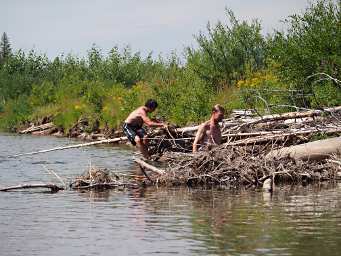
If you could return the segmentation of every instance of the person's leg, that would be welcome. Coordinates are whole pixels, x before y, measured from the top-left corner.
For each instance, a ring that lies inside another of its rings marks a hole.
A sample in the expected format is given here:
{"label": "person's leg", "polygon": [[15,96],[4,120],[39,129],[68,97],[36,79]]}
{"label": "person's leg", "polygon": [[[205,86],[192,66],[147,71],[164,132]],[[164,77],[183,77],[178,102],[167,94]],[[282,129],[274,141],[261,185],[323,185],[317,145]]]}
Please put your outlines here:
{"label": "person's leg", "polygon": [[149,159],[150,156],[149,155],[147,147],[144,143],[144,140],[139,137],[140,136],[135,136],[135,141],[138,148],[142,154],[146,159]]}

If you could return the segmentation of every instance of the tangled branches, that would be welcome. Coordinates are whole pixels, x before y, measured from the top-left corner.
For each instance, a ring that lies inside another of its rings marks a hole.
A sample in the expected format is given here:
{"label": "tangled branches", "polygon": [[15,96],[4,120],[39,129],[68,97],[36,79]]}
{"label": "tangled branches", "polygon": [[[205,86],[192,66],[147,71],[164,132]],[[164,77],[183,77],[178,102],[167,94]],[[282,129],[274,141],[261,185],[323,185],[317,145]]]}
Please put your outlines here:
{"label": "tangled branches", "polygon": [[120,177],[117,175],[111,173],[106,169],[100,169],[96,167],[90,167],[89,170],[85,171],[83,175],[76,177],[75,181],[74,181],[70,184],[70,188],[75,189],[105,189],[121,187],[126,187],[132,186],[136,185],[129,181],[124,179],[124,177]]}
{"label": "tangled branches", "polygon": [[220,147],[208,152],[201,152],[198,154],[178,157],[179,155],[168,154],[168,163],[169,167],[167,173],[158,179],[158,183],[169,185],[177,185],[186,184],[191,186],[200,185],[218,185],[231,187],[236,187],[241,185],[258,187],[263,185],[263,183],[266,179],[271,178],[277,182],[283,182],[298,183],[303,182],[334,179],[337,175],[338,168],[335,167],[335,162],[323,161],[317,162],[296,160],[292,158],[271,159],[267,159],[264,155],[260,147],[256,149],[248,146],[242,147],[232,147],[228,148]]}

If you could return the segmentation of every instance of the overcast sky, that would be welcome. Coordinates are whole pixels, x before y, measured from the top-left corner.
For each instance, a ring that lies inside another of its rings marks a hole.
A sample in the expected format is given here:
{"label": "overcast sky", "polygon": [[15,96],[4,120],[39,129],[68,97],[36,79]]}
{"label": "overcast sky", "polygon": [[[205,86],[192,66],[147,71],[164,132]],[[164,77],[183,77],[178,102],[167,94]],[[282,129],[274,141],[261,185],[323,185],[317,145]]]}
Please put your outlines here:
{"label": "overcast sky", "polygon": [[219,20],[225,20],[225,7],[232,9],[235,13],[238,19],[251,20],[257,18],[261,21],[264,35],[274,29],[283,29],[283,24],[279,22],[291,14],[301,12],[308,6],[307,0],[120,0],[0,0],[0,33],[6,32],[12,44],[12,48],[28,50],[33,48],[41,53],[45,53],[51,58],[63,53],[71,53],[83,56],[94,43],[106,52],[115,45],[122,47],[129,44],[134,51],[140,51],[145,54],[153,50],[154,56],[160,53],[165,56],[175,49],[180,54],[185,46],[196,45],[193,35],[197,35],[200,31],[205,31],[207,22],[215,23]]}

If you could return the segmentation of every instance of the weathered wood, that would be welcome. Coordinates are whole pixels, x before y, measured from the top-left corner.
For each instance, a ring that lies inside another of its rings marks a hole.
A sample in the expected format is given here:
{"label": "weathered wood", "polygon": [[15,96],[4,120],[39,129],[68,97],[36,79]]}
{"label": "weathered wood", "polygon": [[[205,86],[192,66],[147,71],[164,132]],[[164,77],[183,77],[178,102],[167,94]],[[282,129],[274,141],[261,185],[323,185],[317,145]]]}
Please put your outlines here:
{"label": "weathered wood", "polygon": [[35,131],[31,132],[32,135],[44,136],[49,135],[58,131],[58,128],[54,126],[54,127],[46,129]]}
{"label": "weathered wood", "polygon": [[162,175],[166,173],[165,170],[160,169],[152,165],[151,165],[140,159],[135,159],[135,162],[140,165],[140,167],[144,168],[157,174]]}
{"label": "weathered wood", "polygon": [[276,140],[278,141],[286,139],[286,138],[291,136],[306,135],[310,134],[319,133],[332,134],[341,132],[341,127],[336,127],[338,128],[326,128],[320,129],[316,128],[312,129],[295,131],[270,135],[262,136],[258,136],[250,138],[239,140],[234,142],[230,142],[223,144],[227,147],[228,146],[242,146],[246,145],[262,143],[270,141],[274,141]]}
{"label": "weathered wood", "polygon": [[299,119],[309,117],[320,116],[325,113],[335,113],[341,111],[341,106],[337,106],[339,107],[330,108],[326,108],[322,110],[314,110],[302,112],[291,112],[282,114],[268,115],[262,117],[241,125],[241,127],[246,127],[254,125],[259,123],[263,123],[291,119]]}
{"label": "weathered wood", "polygon": [[341,136],[336,138],[331,138],[323,140],[320,140],[303,144],[287,147],[282,148],[277,150],[274,150],[267,154],[266,157],[268,159],[275,158],[273,157],[280,158],[291,157],[295,159],[308,160],[321,160],[327,158],[333,154],[341,152]]}
{"label": "weathered wood", "polygon": [[1,188],[0,191],[7,192],[7,191],[23,189],[41,188],[46,188],[51,189],[52,192],[56,192],[60,190],[63,190],[64,188],[59,186],[55,184],[50,183],[44,184],[45,183],[40,183],[38,184],[25,184],[14,186],[7,187],[5,188]]}
{"label": "weathered wood", "polygon": [[55,127],[55,125],[51,122],[49,123],[44,124],[37,126],[33,126],[19,132],[20,134],[24,134],[31,133],[36,131],[40,131],[48,129]]}
{"label": "weathered wood", "polygon": [[86,143],[81,144],[69,145],[71,146],[58,147],[50,149],[42,150],[34,152],[24,153],[11,156],[7,156],[10,158],[15,158],[21,156],[25,156],[39,154],[44,153],[61,150],[69,149],[73,148],[77,148],[95,145],[108,143],[116,143],[122,141],[126,141],[127,139],[127,137],[121,137],[119,138],[118,138],[103,140]]}

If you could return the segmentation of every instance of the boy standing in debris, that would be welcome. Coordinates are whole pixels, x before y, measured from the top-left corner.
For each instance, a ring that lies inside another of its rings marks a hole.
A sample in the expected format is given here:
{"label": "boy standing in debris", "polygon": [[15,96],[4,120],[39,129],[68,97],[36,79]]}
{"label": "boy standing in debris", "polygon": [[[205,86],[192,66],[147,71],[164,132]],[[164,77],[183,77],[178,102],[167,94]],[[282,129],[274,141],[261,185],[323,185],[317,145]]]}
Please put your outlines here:
{"label": "boy standing in debris", "polygon": [[144,157],[148,159],[149,155],[147,145],[147,141],[145,137],[145,130],[142,128],[143,124],[152,127],[165,127],[166,125],[165,123],[152,121],[147,115],[149,113],[154,112],[158,105],[155,99],[149,99],[145,104],[145,105],[138,108],[129,114],[129,115],[125,121],[123,126],[123,130],[128,139],[134,146],[137,145],[137,146]]}
{"label": "boy standing in debris", "polygon": [[221,122],[224,117],[224,113],[225,111],[223,107],[218,104],[212,108],[211,116],[210,120],[209,120],[205,122],[200,125],[196,134],[195,139],[193,145],[193,153],[197,152],[198,151],[198,147],[200,144],[200,149],[210,149],[211,146],[221,144],[222,139],[221,132],[219,124],[219,122]]}

